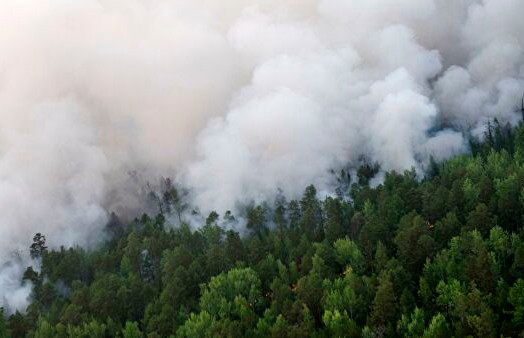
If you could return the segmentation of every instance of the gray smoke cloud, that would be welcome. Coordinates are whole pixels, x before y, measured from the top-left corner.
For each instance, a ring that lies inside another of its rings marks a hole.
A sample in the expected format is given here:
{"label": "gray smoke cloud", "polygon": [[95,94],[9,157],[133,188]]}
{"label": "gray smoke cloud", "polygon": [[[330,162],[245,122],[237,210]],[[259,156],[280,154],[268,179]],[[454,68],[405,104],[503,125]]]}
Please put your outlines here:
{"label": "gray smoke cloud", "polygon": [[482,128],[486,119],[496,117],[503,122],[517,123],[520,116],[513,111],[524,89],[524,2],[520,0],[233,0],[161,1],[120,0],[50,1],[23,0],[0,2],[0,305],[22,310],[31,289],[16,282],[21,273],[10,253],[27,248],[35,231],[46,234],[50,247],[74,245],[91,246],[99,241],[110,211],[135,210],[141,189],[126,173],[136,171],[148,181],[168,174],[190,189],[192,201],[204,211],[230,209],[239,201],[260,201],[273,197],[280,187],[290,197],[297,197],[310,182],[327,191],[332,186],[331,168],[357,164],[362,153],[386,170],[402,170],[414,167],[421,173],[431,155],[439,160],[467,150],[466,137]]}

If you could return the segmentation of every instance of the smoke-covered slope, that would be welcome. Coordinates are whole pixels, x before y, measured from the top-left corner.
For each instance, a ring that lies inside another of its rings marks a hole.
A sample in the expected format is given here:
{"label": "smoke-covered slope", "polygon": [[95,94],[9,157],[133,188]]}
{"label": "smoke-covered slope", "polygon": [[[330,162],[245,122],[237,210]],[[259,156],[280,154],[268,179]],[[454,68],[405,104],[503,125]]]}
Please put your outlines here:
{"label": "smoke-covered slope", "polygon": [[123,337],[127,338],[158,337],[292,337],[296,338],[317,337],[518,337],[524,327],[524,218],[524,123],[514,129],[502,127],[495,122],[487,132],[485,142],[472,142],[472,154],[461,155],[433,164],[424,179],[418,179],[414,171],[384,173],[383,184],[369,186],[374,171],[364,166],[359,168],[357,181],[347,191],[342,185],[338,194],[324,198],[310,184],[298,200],[279,198],[274,202],[248,207],[246,214],[247,225],[243,235],[229,228],[233,215],[213,212],[193,230],[186,223],[173,229],[162,213],[144,215],[121,229],[113,222],[114,237],[93,251],[80,248],[45,249],[45,240],[37,234],[31,247],[31,254],[41,265],[41,272],[28,268],[24,274],[24,283],[35,285],[26,314],[11,314],[4,319],[0,308],[0,337]]}
{"label": "smoke-covered slope", "polygon": [[[513,112],[516,99],[524,90],[524,19],[524,2],[517,0],[343,0],[159,1],[118,0],[94,1],[23,1],[0,2],[0,264],[9,261],[12,252],[28,246],[33,232],[45,232],[52,247],[76,244],[88,246],[99,241],[110,211],[125,212],[137,208],[141,185],[162,175],[176,176],[178,182],[190,189],[192,200],[204,210],[233,208],[236,202],[271,198],[280,187],[290,197],[295,197],[311,182],[324,192],[332,188],[330,169],[357,164],[361,154],[381,164],[384,170],[402,170],[414,166],[421,172],[432,154],[437,160],[466,150],[465,139],[472,133],[477,135],[489,116],[513,124],[521,117]],[[0,302],[12,293],[12,270],[1,274]]]}

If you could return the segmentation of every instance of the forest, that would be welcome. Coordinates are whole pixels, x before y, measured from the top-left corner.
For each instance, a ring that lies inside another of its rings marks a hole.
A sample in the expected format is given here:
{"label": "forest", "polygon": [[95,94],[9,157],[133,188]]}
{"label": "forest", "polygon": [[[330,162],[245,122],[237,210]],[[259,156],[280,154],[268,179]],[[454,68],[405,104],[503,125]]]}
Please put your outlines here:
{"label": "forest", "polygon": [[171,184],[151,197],[158,202],[158,212],[144,215],[125,225],[114,215],[106,229],[108,240],[92,251],[78,247],[47,249],[45,234],[36,234],[28,251],[41,267],[27,267],[22,283],[33,283],[31,302],[26,311],[0,315],[0,337],[319,337],[524,337],[524,124],[514,127],[502,126],[495,120],[488,125],[483,142],[470,140],[470,152],[438,163],[432,161],[423,179],[413,169],[402,173],[386,172],[380,185],[369,183],[380,170],[378,165],[364,162],[352,179],[346,170],[337,173],[339,186],[331,196],[321,198],[314,186],[308,186],[299,200],[286,200],[282,194],[272,201],[258,205],[248,204],[239,216],[247,224],[242,232],[231,230],[238,221],[231,211],[221,215],[213,211],[198,228],[183,223],[175,228],[168,220],[188,213],[183,194]]}

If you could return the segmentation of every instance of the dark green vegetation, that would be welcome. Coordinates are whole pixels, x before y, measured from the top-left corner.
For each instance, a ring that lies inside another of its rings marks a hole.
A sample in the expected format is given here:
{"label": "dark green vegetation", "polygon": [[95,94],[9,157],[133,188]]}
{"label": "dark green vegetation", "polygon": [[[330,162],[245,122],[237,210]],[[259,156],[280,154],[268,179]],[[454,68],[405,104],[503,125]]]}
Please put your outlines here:
{"label": "dark green vegetation", "polygon": [[[299,201],[287,201],[279,197],[274,204],[248,207],[246,211],[247,233],[243,236],[219,226],[225,220],[231,222],[234,215],[211,213],[200,229],[195,231],[186,226],[173,229],[166,225],[164,215],[145,216],[124,228],[114,224],[109,228],[114,237],[103,247],[89,252],[79,248],[47,250],[43,237],[37,234],[31,253],[42,260],[42,272],[27,270],[25,278],[35,284],[33,300],[25,315],[16,313],[0,323],[0,336],[9,332],[12,337],[146,337],[309,337],[465,337],[515,337],[524,334],[524,127],[502,128],[496,124],[490,127],[484,144],[471,143],[472,154],[456,157],[439,164],[433,163],[426,178],[418,181],[414,172],[386,173],[383,185],[373,188],[367,184],[378,168],[364,165],[358,172],[358,183],[348,187],[347,175],[341,174],[338,196],[319,200],[314,186],[308,187]],[[184,207],[176,190],[168,190],[163,199],[163,212],[171,211],[176,216]]]}

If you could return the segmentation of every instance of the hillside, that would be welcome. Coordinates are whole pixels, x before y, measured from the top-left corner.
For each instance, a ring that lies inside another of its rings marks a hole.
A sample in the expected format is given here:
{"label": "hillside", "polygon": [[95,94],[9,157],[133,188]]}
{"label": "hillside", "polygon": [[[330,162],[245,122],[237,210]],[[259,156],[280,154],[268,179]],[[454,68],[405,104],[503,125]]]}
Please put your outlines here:
{"label": "hillside", "polygon": [[[200,229],[193,231],[187,224],[173,229],[162,214],[145,215],[126,226],[115,223],[108,230],[113,238],[93,252],[78,248],[46,249],[44,237],[36,237],[30,254],[41,260],[41,273],[28,267],[23,280],[34,283],[33,299],[25,314],[15,313],[0,323],[0,336],[19,337],[143,337],[198,337],[211,336],[234,337],[378,337],[382,336],[421,337],[475,336],[480,337],[517,336],[524,332],[524,234],[523,230],[524,190],[524,126],[512,130],[495,125],[489,127],[484,143],[471,143],[472,154],[458,156],[432,166],[426,178],[418,180],[414,171],[386,173],[382,184],[371,188],[368,182],[378,168],[368,165],[360,168],[354,184],[346,190],[347,174],[343,173],[338,195],[320,200],[313,186],[307,187],[301,200],[285,201],[282,197],[274,203],[248,207],[246,211],[248,233],[242,235],[220,225],[234,223],[234,216],[211,213]],[[165,191],[164,212],[173,211],[179,202],[176,189]]]}

